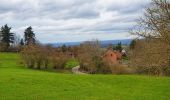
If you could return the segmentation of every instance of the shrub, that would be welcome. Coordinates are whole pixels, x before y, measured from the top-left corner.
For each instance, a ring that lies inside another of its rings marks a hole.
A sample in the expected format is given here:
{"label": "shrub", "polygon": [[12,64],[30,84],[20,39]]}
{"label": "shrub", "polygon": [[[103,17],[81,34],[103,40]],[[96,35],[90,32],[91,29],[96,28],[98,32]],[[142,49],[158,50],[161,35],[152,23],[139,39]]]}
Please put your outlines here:
{"label": "shrub", "polygon": [[70,69],[79,65],[79,62],[75,59],[71,59],[65,64],[65,68]]}
{"label": "shrub", "polygon": [[26,45],[28,46],[24,46],[21,52],[21,55],[26,65],[30,68],[35,68],[40,69],[44,67],[45,68],[49,67],[48,66],[49,61],[49,57],[50,49],[46,47],[39,45]]}
{"label": "shrub", "polygon": [[86,71],[90,73],[96,73],[98,70],[102,65],[102,51],[100,47],[100,45],[98,41],[92,41],[90,42],[86,42],[80,45],[78,53],[78,59],[80,63],[80,67],[81,69]]}
{"label": "shrub", "polygon": [[64,67],[66,63],[69,59],[68,55],[62,52],[63,51],[58,51],[54,50],[53,51],[50,55],[50,59],[52,63],[53,68],[56,69],[64,69]]}
{"label": "shrub", "polygon": [[119,65],[113,65],[111,66],[110,67],[110,68],[112,72],[112,74],[128,74],[135,73],[135,71],[131,68],[127,66]]}
{"label": "shrub", "polygon": [[135,48],[131,51],[130,60],[130,64],[135,67],[138,73],[142,73],[152,75],[168,75],[168,70],[170,67],[168,61],[169,63],[169,52],[167,52],[170,47],[163,43],[159,41],[156,40],[158,39],[148,40],[144,39],[146,40],[137,40]]}

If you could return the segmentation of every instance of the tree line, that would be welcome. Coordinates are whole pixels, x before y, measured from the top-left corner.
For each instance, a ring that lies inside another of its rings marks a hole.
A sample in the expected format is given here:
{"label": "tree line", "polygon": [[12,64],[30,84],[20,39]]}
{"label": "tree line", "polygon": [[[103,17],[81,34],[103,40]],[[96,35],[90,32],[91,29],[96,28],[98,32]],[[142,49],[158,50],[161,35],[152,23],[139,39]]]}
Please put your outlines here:
{"label": "tree line", "polygon": [[10,27],[6,24],[7,25],[2,26],[0,30],[0,51],[5,51],[3,52],[12,51],[16,49],[17,51],[19,48],[19,46],[27,45],[31,44],[35,44],[37,41],[35,37],[35,33],[33,31],[31,26],[25,29],[24,34],[24,38],[20,39],[21,38],[14,33],[12,32],[11,31],[12,28]]}
{"label": "tree line", "polygon": [[104,60],[103,54],[104,56],[105,52],[104,48],[101,48],[101,46],[99,42],[97,41],[88,41],[83,43],[78,46],[73,46],[69,47],[64,45],[60,47],[55,47],[48,45],[43,45],[39,44],[33,45],[35,44],[25,45],[21,51],[21,55],[24,63],[28,68],[39,69],[63,70],[68,68],[65,68],[66,63],[71,59],[74,59],[78,61],[80,66],[80,69],[78,69],[87,73],[103,73],[124,74],[132,73],[132,71],[129,67],[125,66],[112,64],[105,59]]}

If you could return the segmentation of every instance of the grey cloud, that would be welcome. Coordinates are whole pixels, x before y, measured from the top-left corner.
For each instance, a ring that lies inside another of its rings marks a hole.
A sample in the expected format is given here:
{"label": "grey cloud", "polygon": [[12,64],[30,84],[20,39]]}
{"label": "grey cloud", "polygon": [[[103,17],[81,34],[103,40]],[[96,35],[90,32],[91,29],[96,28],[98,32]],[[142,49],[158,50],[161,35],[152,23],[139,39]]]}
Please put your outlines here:
{"label": "grey cloud", "polygon": [[145,7],[149,4],[150,0],[134,0],[132,3],[131,1],[133,0],[129,0],[129,1],[130,3],[128,4],[120,5],[122,4],[117,4],[108,6],[107,10],[110,11],[120,11],[118,12],[124,14],[129,13],[137,13],[142,10],[145,8],[143,7]]}
{"label": "grey cloud", "polygon": [[[72,36],[74,39],[81,40],[84,35],[83,39],[87,39],[95,37],[95,36],[101,39],[107,38],[110,39],[110,37],[102,36],[105,33],[111,35],[120,33],[120,36],[125,37],[125,33],[127,33],[129,28],[133,26],[136,19],[142,14],[140,11],[147,4],[149,0],[144,1],[138,0],[133,0],[135,1],[133,4],[132,0],[119,0],[123,2],[118,2],[114,4],[115,0],[107,0],[113,3],[107,2],[104,0],[11,0],[11,2],[4,0],[0,0],[0,20],[1,18],[0,24],[1,26],[7,23],[8,24],[13,27],[13,31],[21,35],[23,34],[24,29],[28,26],[33,26],[34,30],[37,34],[41,42],[46,42],[52,40],[49,38],[53,38],[53,41],[73,41],[68,38],[63,38]],[[122,4],[126,1],[131,3],[126,4]],[[57,35],[61,38],[63,39],[58,39]],[[101,1],[103,3],[98,3]]]}
{"label": "grey cloud", "polygon": [[[49,18],[57,20],[60,19],[66,20],[64,19],[82,18],[94,18],[98,16],[100,14],[94,9],[95,0],[92,1],[88,0],[71,0],[73,1],[67,0],[36,0],[38,1],[34,3],[34,0],[32,3],[27,1],[23,2],[23,1],[15,3],[16,4],[9,4],[5,2],[1,4],[0,5],[0,14],[3,15],[9,12],[14,13],[13,18],[16,19],[22,20],[36,18]],[[33,3],[35,4],[32,4]]]}

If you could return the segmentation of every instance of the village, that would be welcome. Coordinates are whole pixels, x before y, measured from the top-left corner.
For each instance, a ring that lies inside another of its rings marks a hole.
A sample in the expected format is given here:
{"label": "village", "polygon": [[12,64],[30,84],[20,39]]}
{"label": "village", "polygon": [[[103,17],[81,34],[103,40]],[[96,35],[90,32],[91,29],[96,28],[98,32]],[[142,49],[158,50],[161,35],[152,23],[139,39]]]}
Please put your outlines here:
{"label": "village", "polygon": [[9,0],[0,0],[0,100],[169,100],[170,98],[170,0]]}

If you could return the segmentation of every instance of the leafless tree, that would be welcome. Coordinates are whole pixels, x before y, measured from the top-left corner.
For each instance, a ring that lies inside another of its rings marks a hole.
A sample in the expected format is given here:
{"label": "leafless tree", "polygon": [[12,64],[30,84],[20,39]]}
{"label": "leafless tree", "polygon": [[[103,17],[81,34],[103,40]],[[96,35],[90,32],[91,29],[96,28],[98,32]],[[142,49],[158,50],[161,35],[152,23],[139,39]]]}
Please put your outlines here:
{"label": "leafless tree", "polygon": [[104,65],[104,62],[102,56],[103,56],[103,52],[100,46],[100,45],[99,41],[95,41],[97,40],[93,41],[89,41],[84,43],[80,45],[78,52],[78,61],[79,59],[81,69],[84,70],[88,71],[89,73],[104,72],[104,71],[109,70],[109,68],[107,69],[107,66]]}
{"label": "leafless tree", "polygon": [[39,44],[38,46],[38,44],[34,45],[35,44],[32,44],[24,46],[21,52],[22,57],[27,66],[31,68],[36,68],[38,69],[45,68],[47,69],[49,62],[50,57],[49,57],[51,52],[51,48],[47,46],[43,46]]}
{"label": "leafless tree", "polygon": [[170,1],[168,0],[152,0],[152,2],[146,10],[144,16],[141,18],[139,20],[137,25],[131,33],[134,35],[139,35],[137,36],[142,37],[142,39],[137,41],[137,42],[135,45],[135,47],[132,52],[131,61],[133,64],[134,65],[138,66],[137,68],[141,70],[139,71],[145,71],[150,74],[159,75],[166,75],[170,67],[169,62],[168,50],[170,49]]}
{"label": "leafless tree", "polygon": [[149,6],[145,11],[144,16],[139,19],[137,26],[136,25],[134,31],[132,31],[132,35],[133,34],[146,38],[160,38],[158,39],[165,43],[169,45],[170,45],[170,1],[168,0],[152,0],[152,2]]}

